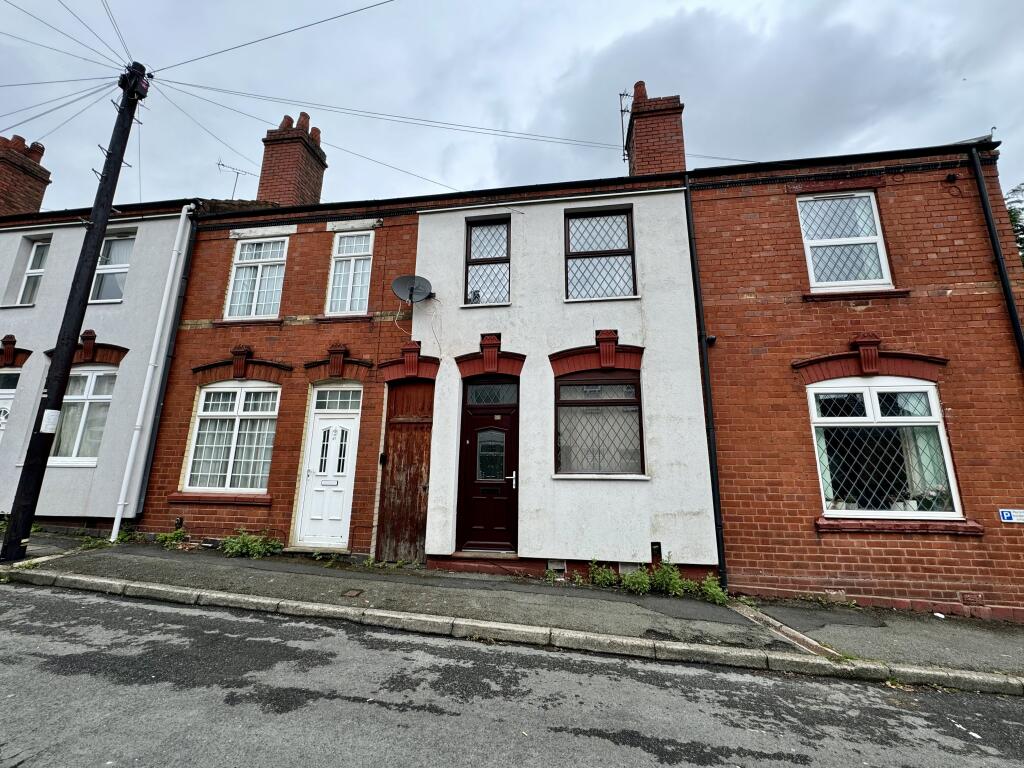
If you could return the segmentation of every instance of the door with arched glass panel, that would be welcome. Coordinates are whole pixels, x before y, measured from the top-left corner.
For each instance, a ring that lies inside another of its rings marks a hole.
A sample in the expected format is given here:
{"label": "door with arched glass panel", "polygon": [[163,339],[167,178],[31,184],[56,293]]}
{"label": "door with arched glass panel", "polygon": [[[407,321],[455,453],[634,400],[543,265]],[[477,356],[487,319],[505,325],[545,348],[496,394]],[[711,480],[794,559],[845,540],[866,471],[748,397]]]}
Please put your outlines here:
{"label": "door with arched glass panel", "polygon": [[457,548],[464,550],[515,551],[517,543],[518,429],[518,380],[511,377],[488,377],[465,382],[460,452],[460,481],[457,520]]}

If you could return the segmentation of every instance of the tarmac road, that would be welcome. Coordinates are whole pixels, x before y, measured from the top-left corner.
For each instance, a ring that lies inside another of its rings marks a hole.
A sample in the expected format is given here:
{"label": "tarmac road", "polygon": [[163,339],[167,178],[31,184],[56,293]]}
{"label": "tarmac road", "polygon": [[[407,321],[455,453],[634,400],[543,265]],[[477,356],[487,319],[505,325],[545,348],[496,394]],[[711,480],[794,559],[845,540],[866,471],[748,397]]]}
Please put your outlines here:
{"label": "tarmac road", "polygon": [[343,623],[160,604],[60,590],[0,585],[0,768],[123,766],[303,766],[684,766],[1021,766],[1024,762],[1024,708],[1019,697],[903,689],[824,679],[722,670],[404,634]]}

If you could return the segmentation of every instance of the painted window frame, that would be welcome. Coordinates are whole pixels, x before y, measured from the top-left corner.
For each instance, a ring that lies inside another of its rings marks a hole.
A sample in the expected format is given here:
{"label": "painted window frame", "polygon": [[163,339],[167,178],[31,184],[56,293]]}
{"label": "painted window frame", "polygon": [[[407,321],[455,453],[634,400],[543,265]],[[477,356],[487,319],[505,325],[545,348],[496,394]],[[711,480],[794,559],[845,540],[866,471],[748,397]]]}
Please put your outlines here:
{"label": "painted window frame", "polygon": [[[102,276],[120,274],[127,275],[135,253],[135,244],[138,234],[132,231],[120,234],[112,234],[105,237],[101,245],[100,254],[100,261],[102,261],[104,251],[108,249],[108,243],[116,241],[130,240],[132,244],[128,262],[124,264],[105,265],[98,263],[94,274],[89,296],[89,304],[118,304],[124,301],[124,288],[122,288],[120,298],[110,299],[97,299],[93,297]],[[125,277],[125,288],[127,285],[127,277]]]}
{"label": "painted window frame", "polygon": [[[76,366],[72,369],[70,377],[86,377],[85,387],[81,395],[73,395],[65,394],[51,451],[47,462],[48,466],[61,467],[97,467],[99,455],[93,457],[83,457],[79,455],[89,411],[94,403],[107,404],[108,408],[97,446],[97,454],[99,453],[112,409],[111,405],[116,388],[119,369],[115,366]],[[64,425],[65,405],[83,402],[84,407],[79,420],[71,456],[57,456],[52,453],[59,445],[58,440]],[[115,377],[114,388],[109,395],[96,395],[94,392],[96,380],[100,375],[111,375]]]}
{"label": "painted window frame", "polygon": [[[466,218],[466,225],[464,263],[464,285],[463,306],[472,307],[501,306],[508,306],[511,302],[511,231],[512,227],[511,214]],[[485,266],[497,264],[508,264],[508,272],[506,294],[504,301],[489,302],[473,301],[470,295],[470,273],[471,267]],[[472,259],[472,239],[473,229],[478,227],[493,226],[500,224],[504,224],[506,233],[505,257]]]}
{"label": "painted window frame", "polygon": [[7,410],[7,417],[0,417],[0,444],[2,444],[4,434],[6,430],[6,425],[13,411],[13,405],[17,391],[17,387],[20,382],[21,368],[0,368],[0,375],[12,375],[17,377],[14,388],[0,388],[0,410]]}
{"label": "painted window frame", "polygon": [[[280,318],[283,295],[284,279],[287,273],[287,259],[290,239],[287,235],[279,237],[260,237],[239,239],[235,246],[231,270],[227,287],[223,313],[223,320],[231,322],[243,322],[252,320],[275,319]],[[254,313],[258,303],[260,285],[265,266],[282,265],[282,278],[281,291],[277,299],[277,309],[275,313],[258,315]],[[248,314],[230,315],[235,286],[235,278],[239,267],[257,267],[256,280]],[[244,244],[283,242],[282,252],[280,256],[272,259],[241,261],[240,258]]]}
{"label": "painted window frame", "polygon": [[[239,424],[244,419],[274,418],[274,439],[276,444],[276,434],[280,413],[282,388],[278,384],[256,380],[214,382],[197,389],[197,399],[189,432],[189,447],[183,472],[182,487],[185,492],[237,494],[266,494],[267,486],[259,488],[233,487],[231,483],[238,443]],[[191,480],[200,426],[203,419],[233,419],[232,435],[225,472],[225,485],[220,487],[192,485]],[[276,394],[274,411],[257,411],[247,412],[243,410],[246,393],[260,393],[271,392]],[[234,408],[230,411],[206,411],[206,392],[235,392]],[[270,461],[272,466],[274,448],[272,444]],[[269,483],[270,472],[268,468],[267,483]]]}
{"label": "painted window frame", "polygon": [[[327,294],[325,302],[325,316],[340,316],[363,315],[367,314],[369,310],[369,301],[372,284],[373,255],[375,243],[375,230],[371,229],[336,232],[332,245],[332,252],[329,271]],[[351,261],[349,282],[346,303],[349,308],[344,310],[332,310],[331,306],[335,283],[335,270],[338,263],[344,261]],[[367,275],[367,289],[366,306],[359,309],[352,309],[352,294],[354,286],[353,274],[356,262],[366,260],[368,264]],[[369,235],[369,245],[366,253],[352,254],[339,254],[340,245],[346,237]]]}
{"label": "painted window frame", "polygon": [[[827,518],[879,519],[886,520],[964,520],[959,490],[937,387],[934,382],[906,377],[873,376],[833,379],[807,385],[806,395],[810,418],[811,448],[814,454],[822,513]],[[954,511],[887,510],[829,510],[826,497],[821,461],[817,446],[816,427],[832,427],[853,426],[861,427],[870,426],[936,426]],[[882,417],[877,395],[888,392],[927,392],[931,415],[924,417]],[[863,396],[866,412],[865,417],[822,417],[817,415],[815,395],[823,393],[858,393]]]}
{"label": "painted window frame", "polygon": [[[49,257],[49,250],[51,246],[51,240],[35,240],[32,244],[22,281],[18,293],[16,302],[18,306],[33,306],[36,302],[45,270],[45,264]],[[25,301],[25,293],[29,280],[33,278],[38,278],[33,296],[31,301]],[[39,247],[45,247],[47,251],[43,258],[43,267],[32,268]]]}
{"label": "painted window frame", "polygon": [[[580,208],[565,208],[564,213],[564,301],[571,302],[604,301],[639,298],[639,293],[636,258],[634,217],[632,205]],[[631,259],[632,289],[631,293],[608,296],[571,296],[569,285],[569,265],[571,261],[579,259],[591,259],[614,256],[627,256]],[[606,217],[626,215],[628,248],[597,251],[572,251],[570,247],[570,221],[574,219]]]}
{"label": "painted window frame", "polygon": [[[894,287],[876,195],[873,190],[859,190],[828,193],[798,195],[796,199],[797,217],[803,245],[811,293],[845,292],[853,290],[860,291],[877,291],[892,290]],[[876,235],[868,237],[842,238],[818,240],[811,240],[806,237],[800,212],[800,201],[864,197],[870,200],[875,223]],[[856,244],[875,244],[878,252],[882,277],[876,280],[863,280],[826,282],[816,281],[812,247],[850,245]]]}
{"label": "painted window frame", "polygon": [[[642,377],[640,370],[622,369],[587,370],[570,373],[555,377],[554,406],[554,477],[559,478],[583,477],[592,476],[613,478],[618,477],[632,478],[646,476],[647,466],[644,421]],[[560,465],[560,424],[562,407],[613,407],[634,404],[637,408],[638,438],[640,450],[640,472],[604,471],[595,470],[577,471],[563,471]],[[589,400],[575,399],[563,400],[561,396],[561,385],[586,385],[587,383],[596,384],[630,384],[635,386],[635,397],[631,399],[607,399]]]}

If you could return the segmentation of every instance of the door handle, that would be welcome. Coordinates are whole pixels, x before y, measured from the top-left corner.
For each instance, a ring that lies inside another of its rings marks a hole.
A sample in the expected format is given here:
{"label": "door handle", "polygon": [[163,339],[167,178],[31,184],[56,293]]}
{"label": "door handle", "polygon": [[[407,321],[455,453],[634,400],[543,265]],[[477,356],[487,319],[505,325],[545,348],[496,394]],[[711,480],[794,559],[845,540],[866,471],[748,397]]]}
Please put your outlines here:
{"label": "door handle", "polygon": [[514,470],[512,475],[504,478],[507,480],[512,480],[512,489],[516,491],[517,483],[517,471]]}

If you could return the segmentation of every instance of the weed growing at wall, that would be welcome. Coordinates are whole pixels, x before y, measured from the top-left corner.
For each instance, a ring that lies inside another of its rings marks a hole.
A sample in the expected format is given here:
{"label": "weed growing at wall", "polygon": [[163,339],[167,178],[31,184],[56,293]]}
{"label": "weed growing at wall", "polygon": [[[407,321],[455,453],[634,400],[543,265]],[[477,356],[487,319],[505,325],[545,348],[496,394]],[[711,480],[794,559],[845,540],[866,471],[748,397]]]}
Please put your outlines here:
{"label": "weed growing at wall", "polygon": [[603,587],[613,587],[617,585],[619,578],[615,570],[607,566],[599,565],[594,557],[591,561],[588,568],[590,581],[594,586]]}
{"label": "weed growing at wall", "polygon": [[240,528],[237,534],[223,538],[220,545],[221,550],[227,557],[243,557],[253,559],[258,559],[280,553],[284,547],[283,542],[265,534],[252,534]]}
{"label": "weed growing at wall", "polygon": [[647,594],[651,591],[652,583],[650,575],[645,567],[641,567],[635,571],[629,572],[622,577],[622,586],[629,592],[639,595],[643,595]]}
{"label": "weed growing at wall", "polygon": [[188,540],[188,534],[185,528],[181,528],[168,532],[156,533],[155,538],[156,542],[164,548],[169,550],[178,548]]}

